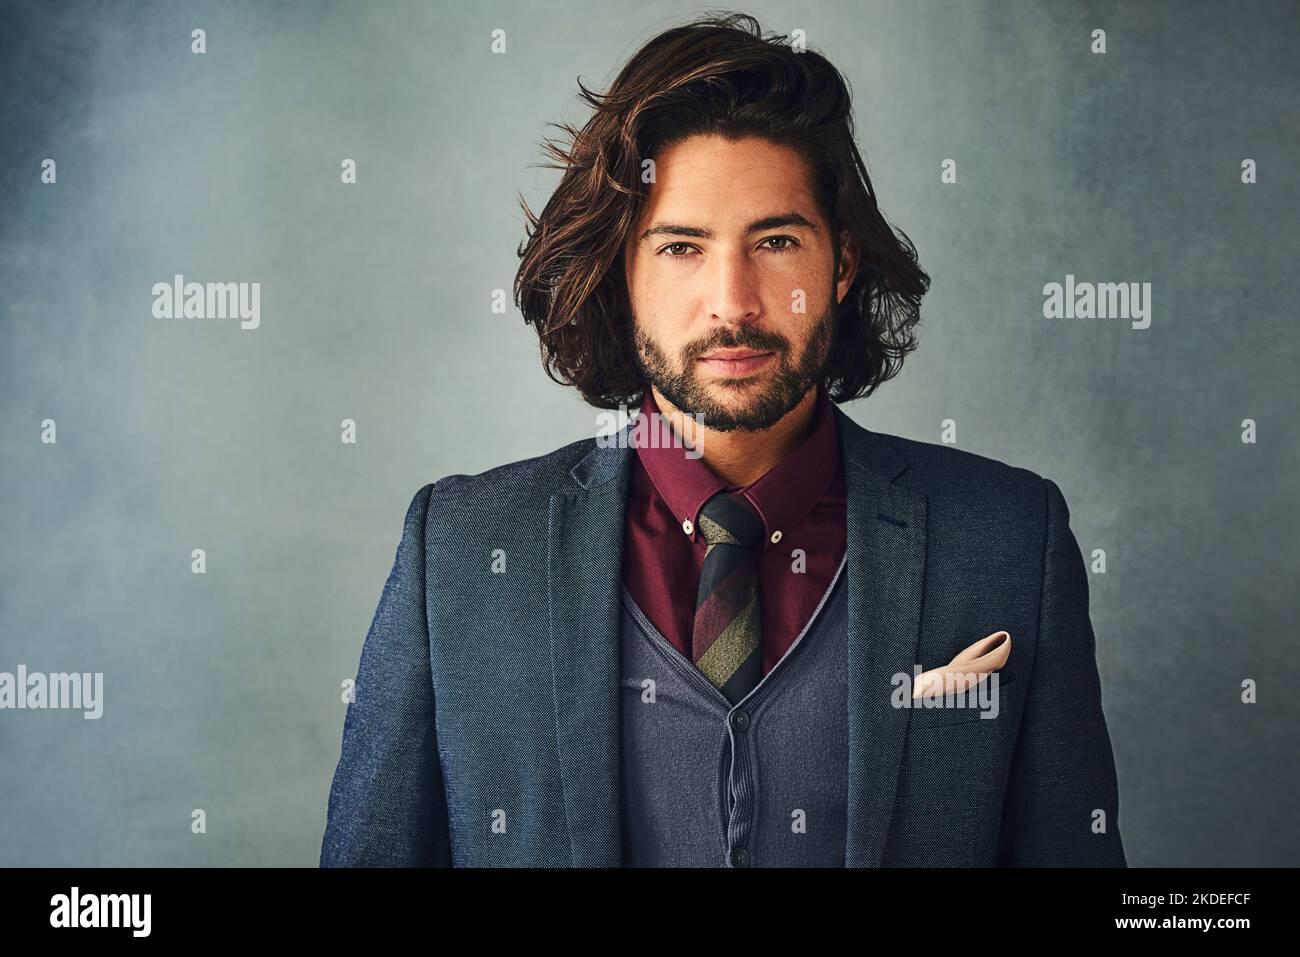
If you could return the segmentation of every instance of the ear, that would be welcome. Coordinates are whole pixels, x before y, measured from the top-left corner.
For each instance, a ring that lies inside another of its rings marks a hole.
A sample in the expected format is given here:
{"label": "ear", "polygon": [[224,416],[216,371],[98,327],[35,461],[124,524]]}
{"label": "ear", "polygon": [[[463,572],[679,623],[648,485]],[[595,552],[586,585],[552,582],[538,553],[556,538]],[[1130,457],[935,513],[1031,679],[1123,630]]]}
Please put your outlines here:
{"label": "ear", "polygon": [[858,251],[848,231],[840,231],[840,256],[839,261],[836,265],[836,303],[843,301],[856,277],[859,264],[859,256]]}

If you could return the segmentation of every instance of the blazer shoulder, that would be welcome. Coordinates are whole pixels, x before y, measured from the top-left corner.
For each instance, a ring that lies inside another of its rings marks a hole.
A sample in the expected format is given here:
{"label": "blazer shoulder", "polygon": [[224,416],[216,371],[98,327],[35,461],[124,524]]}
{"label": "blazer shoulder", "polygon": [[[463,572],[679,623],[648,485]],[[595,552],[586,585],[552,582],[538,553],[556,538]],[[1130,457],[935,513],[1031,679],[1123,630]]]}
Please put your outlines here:
{"label": "blazer shoulder", "polygon": [[547,511],[551,493],[574,483],[570,473],[574,466],[596,447],[596,439],[592,437],[574,441],[544,454],[499,465],[477,473],[455,473],[444,476],[428,486],[429,520],[481,517],[487,515],[527,513],[531,510]]}
{"label": "blazer shoulder", "polygon": [[900,480],[934,498],[951,501],[966,507],[1019,506],[1029,508],[1042,515],[1049,480],[1031,469],[946,444],[922,441],[889,434],[875,433],[879,439],[889,444],[909,465]]}
{"label": "blazer shoulder", "polygon": [[1012,580],[1016,575],[1032,575],[1040,566],[1052,516],[1052,482],[1031,469],[952,446],[892,436],[882,436],[908,464],[895,482],[924,495],[927,505],[928,519],[937,547],[957,549],[954,554],[969,555],[968,549],[977,549],[981,564]]}

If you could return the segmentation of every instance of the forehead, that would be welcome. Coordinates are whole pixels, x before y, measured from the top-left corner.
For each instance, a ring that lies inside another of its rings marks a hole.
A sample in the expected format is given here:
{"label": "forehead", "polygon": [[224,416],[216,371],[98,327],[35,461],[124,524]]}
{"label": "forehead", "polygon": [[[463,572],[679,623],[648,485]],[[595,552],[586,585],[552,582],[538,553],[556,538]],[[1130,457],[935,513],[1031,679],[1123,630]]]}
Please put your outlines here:
{"label": "forehead", "polygon": [[806,163],[795,149],[757,137],[731,140],[718,135],[699,135],[666,147],[655,157],[654,178],[642,215],[642,223],[661,217],[708,219],[718,226],[749,219],[762,207],[797,209],[810,219],[815,219],[818,213]]}

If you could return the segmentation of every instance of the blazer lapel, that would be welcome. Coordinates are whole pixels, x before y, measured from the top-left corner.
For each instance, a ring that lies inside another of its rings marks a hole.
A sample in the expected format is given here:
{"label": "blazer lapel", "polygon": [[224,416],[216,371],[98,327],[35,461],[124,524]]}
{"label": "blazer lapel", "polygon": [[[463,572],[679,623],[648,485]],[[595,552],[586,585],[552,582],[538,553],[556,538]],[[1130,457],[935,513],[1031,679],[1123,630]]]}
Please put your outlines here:
{"label": "blazer lapel", "polygon": [[559,763],[573,867],[619,867],[621,863],[620,804],[620,727],[621,609],[620,594],[624,517],[633,448],[627,445],[632,419],[620,434],[622,445],[597,446],[570,471],[574,484],[550,496],[548,540],[549,625]]}
{"label": "blazer lapel", "polygon": [[920,627],[926,548],[927,509],[924,495],[893,483],[908,463],[883,439],[862,427],[835,406],[847,489],[847,573],[848,797],[845,865],[852,868],[881,866],[893,812],[907,721],[891,704],[893,674],[911,674],[916,658]]}

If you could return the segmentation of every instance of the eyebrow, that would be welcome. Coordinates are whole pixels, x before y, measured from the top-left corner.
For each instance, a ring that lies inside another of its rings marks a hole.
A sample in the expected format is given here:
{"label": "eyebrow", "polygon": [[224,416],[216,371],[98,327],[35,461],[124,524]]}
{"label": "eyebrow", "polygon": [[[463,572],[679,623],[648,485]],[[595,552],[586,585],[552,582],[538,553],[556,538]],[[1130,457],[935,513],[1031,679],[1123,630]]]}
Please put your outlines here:
{"label": "eyebrow", "polygon": [[[769,216],[752,222],[745,227],[743,234],[747,237],[759,232],[779,228],[802,228],[814,233],[818,231],[816,225],[797,212],[790,212]],[[640,242],[652,236],[682,236],[691,238],[714,239],[716,234],[708,228],[669,223],[658,223],[643,231],[638,238]]]}

